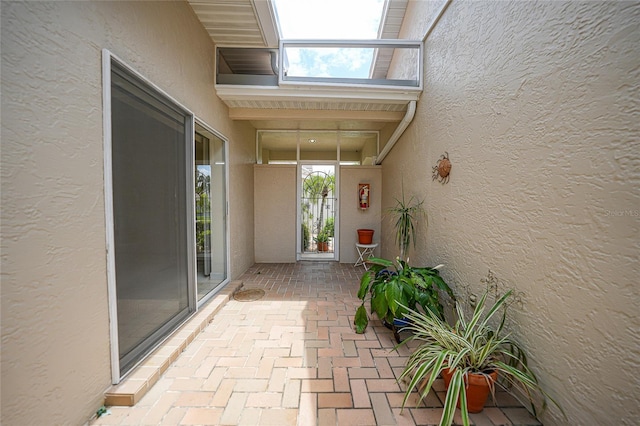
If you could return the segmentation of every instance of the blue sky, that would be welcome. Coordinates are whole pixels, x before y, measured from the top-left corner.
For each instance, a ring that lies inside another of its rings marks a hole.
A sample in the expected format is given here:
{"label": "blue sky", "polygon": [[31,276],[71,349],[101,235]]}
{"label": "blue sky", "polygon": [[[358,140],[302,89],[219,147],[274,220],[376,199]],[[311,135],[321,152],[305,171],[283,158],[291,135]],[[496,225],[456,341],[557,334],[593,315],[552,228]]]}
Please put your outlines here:
{"label": "blue sky", "polygon": [[[383,0],[273,0],[277,11],[282,39],[376,39],[383,4]],[[305,49],[288,49],[286,53],[289,66],[287,71],[290,76],[351,77],[367,78],[370,67],[373,49],[345,49],[326,48],[317,50]]]}

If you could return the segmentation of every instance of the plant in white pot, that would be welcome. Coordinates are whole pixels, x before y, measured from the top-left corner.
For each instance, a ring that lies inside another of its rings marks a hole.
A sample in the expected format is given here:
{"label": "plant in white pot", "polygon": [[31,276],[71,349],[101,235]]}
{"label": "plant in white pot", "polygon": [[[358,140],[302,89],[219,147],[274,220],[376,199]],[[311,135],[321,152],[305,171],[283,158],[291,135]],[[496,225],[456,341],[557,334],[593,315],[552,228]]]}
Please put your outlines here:
{"label": "plant in white pot", "polygon": [[[456,405],[460,406],[463,425],[469,425],[469,412],[481,412],[489,393],[493,394],[496,385],[506,388],[515,387],[528,398],[532,415],[537,416],[536,402],[540,400],[544,411],[547,399],[560,408],[557,403],[542,390],[535,375],[527,365],[527,358],[521,347],[504,330],[506,316],[507,300],[512,294],[511,290],[496,301],[485,314],[487,294],[486,290],[476,305],[471,319],[467,320],[460,305],[456,305],[457,319],[454,325],[450,325],[444,320],[428,311],[424,313],[410,310],[406,313],[408,324],[404,329],[413,333],[401,345],[413,340],[421,342],[411,355],[399,379],[410,378],[403,402],[403,409],[414,387],[419,393],[419,402],[429,393],[435,380],[441,373],[448,384],[440,425],[452,425]],[[479,403],[472,394],[477,388],[483,388]],[[499,315],[496,327],[492,326],[492,317]],[[469,404],[473,398],[473,405]]]}

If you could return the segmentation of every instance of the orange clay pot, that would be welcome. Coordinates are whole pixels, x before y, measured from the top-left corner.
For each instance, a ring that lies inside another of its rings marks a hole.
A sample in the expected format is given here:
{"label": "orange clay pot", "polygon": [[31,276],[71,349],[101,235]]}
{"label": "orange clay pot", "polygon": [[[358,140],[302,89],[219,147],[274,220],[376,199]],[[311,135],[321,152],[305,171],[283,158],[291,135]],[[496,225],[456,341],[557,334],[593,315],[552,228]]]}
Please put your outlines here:
{"label": "orange clay pot", "polygon": [[357,229],[358,237],[359,244],[372,244],[374,230],[370,229]]}
{"label": "orange clay pot", "polygon": [[317,250],[320,252],[325,252],[329,251],[329,247],[327,242],[318,242],[317,245]]}
{"label": "orange clay pot", "polygon": [[[464,379],[466,391],[467,407],[469,413],[478,413],[482,411],[490,392],[490,387],[486,375],[473,373],[469,373]],[[451,379],[455,370],[444,369],[441,373],[447,389],[448,390]],[[489,379],[493,384],[497,380],[498,372],[493,370],[489,375]],[[458,409],[460,406],[460,401],[458,400]]]}

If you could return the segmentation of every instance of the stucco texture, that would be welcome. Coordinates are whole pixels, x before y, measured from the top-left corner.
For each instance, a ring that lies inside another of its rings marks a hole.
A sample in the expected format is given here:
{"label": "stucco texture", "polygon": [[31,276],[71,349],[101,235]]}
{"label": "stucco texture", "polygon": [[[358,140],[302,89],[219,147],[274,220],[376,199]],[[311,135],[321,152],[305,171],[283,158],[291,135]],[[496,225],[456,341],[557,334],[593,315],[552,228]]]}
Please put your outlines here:
{"label": "stucco texture", "polygon": [[253,263],[253,233],[252,164],[255,160],[252,128],[229,121],[226,106],[213,94],[214,45],[186,2],[1,2],[2,158],[2,424],[84,424],[102,403],[104,390],[110,386],[109,327],[107,300],[103,155],[101,50],[105,47],[195,113],[197,117],[229,139],[231,184],[230,209],[239,211],[229,220],[232,231],[232,276],[237,276]]}
{"label": "stucco texture", "polygon": [[[374,229],[373,242],[380,243],[380,226],[382,214],[382,166],[341,166],[340,171],[340,221],[339,225],[340,239],[340,263],[355,263],[358,258],[358,254],[355,245],[358,241],[357,229]],[[358,184],[365,183],[370,184],[369,200],[370,200],[369,208],[363,211],[359,207]],[[379,245],[373,254],[379,255],[381,248]]]}
{"label": "stucco texture", "polygon": [[296,259],[296,181],[297,165],[267,165],[254,165],[254,212],[255,258],[257,263],[295,263]]}
{"label": "stucco texture", "polygon": [[[425,199],[429,227],[420,234],[417,248],[409,253],[414,264],[445,264],[443,274],[463,302],[483,291],[490,270],[494,275],[494,285],[501,291],[514,287],[518,296],[508,319],[516,339],[528,350],[530,363],[544,387],[566,410],[567,420],[553,406],[540,419],[545,425],[636,424],[640,415],[637,397],[640,392],[638,362],[640,358],[638,303],[640,204],[640,91],[640,2],[472,2],[452,1],[425,44],[425,87],[413,122],[383,163],[384,206],[391,206],[404,177],[405,193]],[[449,183],[432,182],[431,169],[446,151],[453,165]],[[392,227],[385,225],[383,241],[391,241]],[[386,256],[394,255],[392,246],[384,244]]]}

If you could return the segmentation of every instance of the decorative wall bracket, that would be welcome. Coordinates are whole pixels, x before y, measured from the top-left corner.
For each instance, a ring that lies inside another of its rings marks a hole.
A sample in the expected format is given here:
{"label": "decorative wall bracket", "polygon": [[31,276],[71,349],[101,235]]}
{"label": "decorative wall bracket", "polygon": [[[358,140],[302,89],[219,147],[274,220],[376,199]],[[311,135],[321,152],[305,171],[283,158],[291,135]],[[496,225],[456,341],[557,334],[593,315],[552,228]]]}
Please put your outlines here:
{"label": "decorative wall bracket", "polygon": [[435,165],[432,170],[432,180],[436,180],[444,185],[444,184],[448,183],[450,171],[452,166],[448,156],[448,152],[445,152],[440,158]]}

